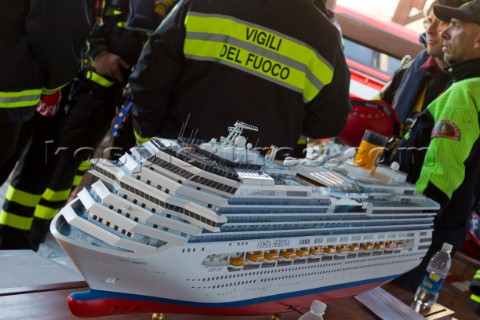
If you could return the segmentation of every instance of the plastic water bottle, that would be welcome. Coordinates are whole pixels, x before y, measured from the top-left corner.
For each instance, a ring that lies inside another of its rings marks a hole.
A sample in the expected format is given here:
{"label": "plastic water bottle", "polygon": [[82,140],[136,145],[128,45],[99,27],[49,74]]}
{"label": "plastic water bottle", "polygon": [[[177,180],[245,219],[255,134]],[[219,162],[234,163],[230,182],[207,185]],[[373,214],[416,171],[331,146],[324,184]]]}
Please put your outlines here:
{"label": "plastic water bottle", "polygon": [[303,314],[298,320],[323,320],[323,315],[325,311],[326,307],[326,304],[322,302],[317,300],[313,300],[309,311],[308,312]]}
{"label": "plastic water bottle", "polygon": [[451,266],[451,260],[450,253],[452,249],[452,244],[444,243],[441,250],[434,254],[427,267],[426,272],[415,294],[413,305],[415,310],[424,310],[430,308],[436,301],[440,292],[441,288]]}

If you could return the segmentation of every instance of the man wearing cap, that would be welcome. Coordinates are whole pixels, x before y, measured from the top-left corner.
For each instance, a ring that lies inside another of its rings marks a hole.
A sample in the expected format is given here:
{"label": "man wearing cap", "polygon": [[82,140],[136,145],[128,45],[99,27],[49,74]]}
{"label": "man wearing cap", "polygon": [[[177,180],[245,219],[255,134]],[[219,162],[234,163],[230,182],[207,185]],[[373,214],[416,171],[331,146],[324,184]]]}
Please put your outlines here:
{"label": "man wearing cap", "polygon": [[444,21],[450,21],[449,26],[442,31],[444,59],[451,66],[446,69],[452,75],[452,85],[420,114],[412,128],[405,136],[399,148],[398,158],[402,165],[407,164],[408,179],[416,184],[417,190],[440,204],[441,208],[435,220],[435,225],[430,248],[419,266],[398,279],[402,286],[413,291],[416,289],[433,254],[441,249],[443,243],[447,242],[453,245],[453,253],[462,247],[468,225],[468,220],[480,194],[480,77],[480,0],[474,0],[456,8],[434,5],[435,16]]}

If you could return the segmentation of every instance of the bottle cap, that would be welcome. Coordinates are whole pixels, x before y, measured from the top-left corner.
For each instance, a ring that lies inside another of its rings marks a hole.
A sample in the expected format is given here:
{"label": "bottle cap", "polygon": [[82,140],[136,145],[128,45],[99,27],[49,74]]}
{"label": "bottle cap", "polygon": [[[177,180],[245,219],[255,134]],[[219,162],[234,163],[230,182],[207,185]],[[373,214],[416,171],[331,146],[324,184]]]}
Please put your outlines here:
{"label": "bottle cap", "polygon": [[442,250],[447,252],[451,252],[453,247],[451,244],[445,242],[442,247]]}
{"label": "bottle cap", "polygon": [[310,309],[317,313],[324,313],[326,309],[327,305],[324,303],[318,300],[313,300],[311,305]]}
{"label": "bottle cap", "polygon": [[387,144],[388,140],[388,137],[385,136],[376,132],[368,130],[365,130],[364,135],[362,139],[363,140],[371,144],[378,146],[383,147]]}

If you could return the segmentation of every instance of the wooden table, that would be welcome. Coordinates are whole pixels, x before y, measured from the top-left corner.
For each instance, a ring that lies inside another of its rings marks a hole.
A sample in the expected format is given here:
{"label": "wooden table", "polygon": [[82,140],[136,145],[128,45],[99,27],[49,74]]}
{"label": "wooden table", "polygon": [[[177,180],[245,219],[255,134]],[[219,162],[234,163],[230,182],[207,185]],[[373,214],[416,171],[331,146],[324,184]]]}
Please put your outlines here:
{"label": "wooden table", "polygon": [[[86,283],[76,283],[57,287],[50,287],[46,286],[40,287],[23,288],[18,292],[8,291],[0,292],[0,319],[7,320],[21,319],[58,320],[79,319],[71,314],[67,305],[67,297],[71,292],[87,290]],[[332,320],[339,319],[343,320],[354,319],[358,320],[379,319],[372,312],[356,299],[350,298],[328,303],[326,313],[324,317],[325,320]],[[246,317],[222,317],[187,315],[177,315],[169,314],[164,316],[164,320],[242,320]],[[382,287],[407,305],[412,300],[412,294],[392,284],[387,284]],[[108,317],[94,318],[107,320],[128,319],[148,320],[152,319],[152,314],[133,314],[135,315]],[[296,320],[300,317],[299,313],[293,311],[288,313],[282,314],[281,320]],[[248,317],[248,320],[270,320],[272,316],[256,316],[254,317]]]}

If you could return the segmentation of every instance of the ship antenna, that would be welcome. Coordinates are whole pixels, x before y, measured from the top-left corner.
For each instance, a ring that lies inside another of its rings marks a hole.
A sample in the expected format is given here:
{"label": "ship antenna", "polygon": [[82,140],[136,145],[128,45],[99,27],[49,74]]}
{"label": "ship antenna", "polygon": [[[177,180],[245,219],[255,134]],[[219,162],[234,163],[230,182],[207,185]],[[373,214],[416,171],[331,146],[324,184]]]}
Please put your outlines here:
{"label": "ship antenna", "polygon": [[255,144],[254,150],[255,150],[256,152],[257,148],[260,138],[258,138]]}
{"label": "ship antenna", "polygon": [[188,142],[190,145],[192,143],[193,135],[194,131],[192,128]]}
{"label": "ship antenna", "polygon": [[182,127],[179,133],[179,138],[183,137],[185,131],[189,120],[190,114],[191,113],[189,113],[185,122],[182,123]]}

